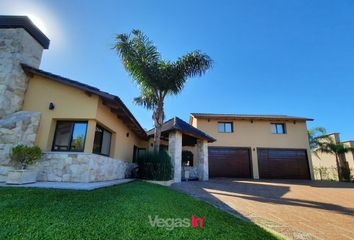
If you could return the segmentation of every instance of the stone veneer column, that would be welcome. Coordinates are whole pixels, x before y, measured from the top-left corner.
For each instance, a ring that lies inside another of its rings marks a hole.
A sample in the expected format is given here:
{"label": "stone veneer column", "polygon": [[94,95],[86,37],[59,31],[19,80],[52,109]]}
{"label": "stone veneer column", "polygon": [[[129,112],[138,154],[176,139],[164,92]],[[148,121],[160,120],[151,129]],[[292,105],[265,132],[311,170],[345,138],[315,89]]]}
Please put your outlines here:
{"label": "stone veneer column", "polygon": [[23,63],[38,68],[40,64],[42,55],[43,48],[27,31],[22,28],[0,28],[0,57],[1,61],[0,68],[0,119],[7,115],[21,110],[28,81],[26,74],[24,73],[20,64]]}
{"label": "stone veneer column", "polygon": [[29,18],[21,16],[0,16],[0,181],[5,181],[8,171],[12,169],[10,162],[9,154],[12,148],[18,144],[22,144],[31,146],[35,144],[41,113],[21,111],[28,83],[28,79],[22,68],[21,64],[26,64],[32,67],[38,68],[40,64],[42,55],[43,49],[49,47],[49,39],[31,22]]}
{"label": "stone veneer column", "polygon": [[89,120],[88,123],[86,135],[85,145],[84,152],[87,153],[92,153],[93,149],[94,140],[96,127],[96,121],[94,120]]}
{"label": "stone veneer column", "polygon": [[171,157],[171,159],[173,167],[173,171],[174,181],[177,182],[181,182],[182,161],[182,133],[175,131],[176,132],[171,132],[169,135],[169,145],[168,150]]}
{"label": "stone veneer column", "polygon": [[206,181],[209,179],[208,168],[208,142],[205,140],[197,140],[197,151],[198,167],[197,165],[198,170],[198,174],[199,180]]}

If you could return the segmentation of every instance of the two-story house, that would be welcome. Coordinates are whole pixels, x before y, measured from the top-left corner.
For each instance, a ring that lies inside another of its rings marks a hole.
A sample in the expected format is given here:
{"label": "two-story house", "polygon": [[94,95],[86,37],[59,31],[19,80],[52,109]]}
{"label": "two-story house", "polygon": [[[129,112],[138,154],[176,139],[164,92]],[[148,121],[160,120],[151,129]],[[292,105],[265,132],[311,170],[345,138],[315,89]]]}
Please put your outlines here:
{"label": "two-story house", "polygon": [[308,139],[306,122],[312,119],[282,115],[255,115],[221,114],[192,113],[190,117],[190,124],[195,127],[215,138],[215,142],[209,143],[208,149],[209,161],[209,177],[219,177],[266,178],[305,179],[313,179],[311,157]]}

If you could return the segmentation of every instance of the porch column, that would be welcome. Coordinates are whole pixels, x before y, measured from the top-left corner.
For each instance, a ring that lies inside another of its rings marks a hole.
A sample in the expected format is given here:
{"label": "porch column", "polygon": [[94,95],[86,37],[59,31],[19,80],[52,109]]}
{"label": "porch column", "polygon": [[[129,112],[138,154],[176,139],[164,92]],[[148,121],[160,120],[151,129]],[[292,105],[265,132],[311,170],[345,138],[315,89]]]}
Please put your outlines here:
{"label": "porch column", "polygon": [[92,153],[93,149],[93,145],[95,134],[96,125],[96,121],[94,120],[88,120],[87,132],[86,137],[84,149],[85,154],[86,153]]}
{"label": "porch column", "polygon": [[208,181],[209,177],[208,172],[208,142],[205,140],[199,140],[198,138],[197,143],[197,152],[198,166],[197,164],[198,174],[199,180],[206,181]]}
{"label": "porch column", "polygon": [[173,171],[174,181],[177,182],[181,182],[182,160],[182,133],[181,133],[177,131],[169,133],[169,145],[168,150],[171,157],[171,159],[173,167]]}

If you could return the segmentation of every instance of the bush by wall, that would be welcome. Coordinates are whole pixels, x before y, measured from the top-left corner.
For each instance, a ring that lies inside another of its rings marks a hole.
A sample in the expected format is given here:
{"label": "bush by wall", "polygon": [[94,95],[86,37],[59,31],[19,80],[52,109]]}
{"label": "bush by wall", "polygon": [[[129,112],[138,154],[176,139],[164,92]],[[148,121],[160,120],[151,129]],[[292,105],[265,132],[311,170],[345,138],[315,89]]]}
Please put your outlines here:
{"label": "bush by wall", "polygon": [[36,146],[31,147],[23,145],[17,145],[16,147],[12,148],[10,155],[11,162],[12,162],[15,167],[23,169],[26,169],[28,165],[30,165],[34,163],[40,159],[42,153],[40,147]]}
{"label": "bush by wall", "polygon": [[139,156],[137,162],[139,167],[138,174],[140,178],[150,180],[164,181],[171,180],[172,178],[172,168],[171,159],[167,152],[165,151],[156,152],[150,151],[152,152],[147,152],[143,155]]}

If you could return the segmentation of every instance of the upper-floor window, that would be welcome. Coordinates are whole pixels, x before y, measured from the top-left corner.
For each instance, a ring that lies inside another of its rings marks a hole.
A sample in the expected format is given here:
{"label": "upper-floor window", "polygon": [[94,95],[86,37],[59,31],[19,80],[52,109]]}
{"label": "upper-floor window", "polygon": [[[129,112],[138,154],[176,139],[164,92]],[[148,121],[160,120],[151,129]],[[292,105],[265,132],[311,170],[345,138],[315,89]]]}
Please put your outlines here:
{"label": "upper-floor window", "polygon": [[232,133],[233,131],[233,123],[231,122],[218,122],[218,132],[223,133]]}
{"label": "upper-floor window", "polygon": [[285,124],[283,123],[273,123],[271,124],[272,126],[272,133],[275,134],[284,134],[286,133],[285,128]]}
{"label": "upper-floor window", "polygon": [[58,121],[56,127],[55,133],[52,150],[55,151],[69,151],[80,152],[84,151],[84,149],[87,127],[87,122],[64,121]]}
{"label": "upper-floor window", "polygon": [[93,153],[109,156],[110,154],[111,141],[112,133],[107,130],[104,128],[98,125],[96,125],[95,135],[93,147]]}

